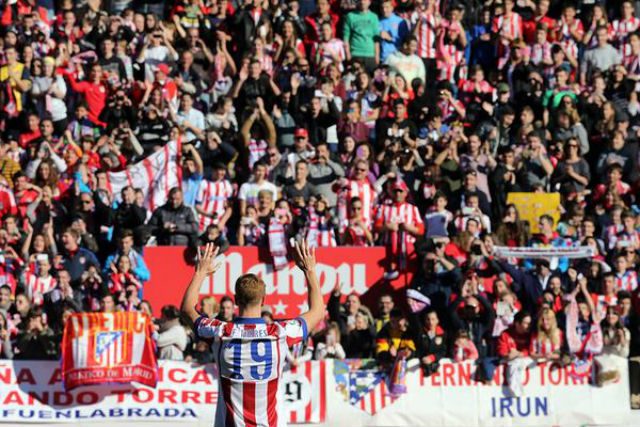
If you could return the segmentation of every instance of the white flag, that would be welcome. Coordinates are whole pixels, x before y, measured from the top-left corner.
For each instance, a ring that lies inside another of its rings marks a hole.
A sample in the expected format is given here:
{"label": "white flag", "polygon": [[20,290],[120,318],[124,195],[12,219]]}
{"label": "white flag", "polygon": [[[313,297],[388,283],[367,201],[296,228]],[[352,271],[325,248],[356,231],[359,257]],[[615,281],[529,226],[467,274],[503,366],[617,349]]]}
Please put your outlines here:
{"label": "white flag", "polygon": [[166,203],[170,189],[181,185],[181,171],[179,165],[179,156],[181,152],[181,143],[179,139],[169,142],[161,149],[146,158],[123,171],[108,173],[108,180],[110,188],[116,199],[121,201],[121,190],[127,186],[131,186],[135,189],[141,189],[144,195],[144,203],[146,208],[152,211]]}

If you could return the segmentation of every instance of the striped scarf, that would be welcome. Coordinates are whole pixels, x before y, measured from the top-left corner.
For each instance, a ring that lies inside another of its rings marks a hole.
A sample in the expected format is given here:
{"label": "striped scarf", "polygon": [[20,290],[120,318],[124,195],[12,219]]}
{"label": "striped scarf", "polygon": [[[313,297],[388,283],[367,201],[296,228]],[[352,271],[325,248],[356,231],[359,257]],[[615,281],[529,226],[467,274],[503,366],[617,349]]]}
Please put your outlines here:
{"label": "striped scarf", "polygon": [[333,227],[325,215],[320,215],[316,214],[315,209],[311,208],[309,210],[309,219],[307,225],[307,231],[306,235],[307,241],[310,247],[333,247],[337,246]]}
{"label": "striped scarf", "polygon": [[286,224],[280,223],[276,217],[272,217],[269,223],[268,236],[270,252],[273,258],[274,266],[275,270],[280,270],[288,265],[287,253]]}

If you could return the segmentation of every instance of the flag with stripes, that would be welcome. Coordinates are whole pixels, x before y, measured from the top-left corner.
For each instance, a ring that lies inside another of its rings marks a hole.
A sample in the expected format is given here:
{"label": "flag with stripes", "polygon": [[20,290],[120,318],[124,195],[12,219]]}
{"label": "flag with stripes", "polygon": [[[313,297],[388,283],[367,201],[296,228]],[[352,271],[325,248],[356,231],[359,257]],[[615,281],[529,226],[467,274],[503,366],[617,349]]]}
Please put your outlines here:
{"label": "flag with stripes", "polygon": [[118,312],[116,313],[79,313],[71,315],[65,324],[62,343],[62,379],[67,391],[82,385],[109,383],[128,383],[135,381],[155,388],[157,380],[157,363],[155,353],[155,344],[152,338],[153,326],[148,315],[136,312]]}
{"label": "flag with stripes", "polygon": [[298,424],[321,423],[325,421],[326,407],[326,366],[324,361],[308,361],[296,367],[292,367],[284,373],[283,377],[284,385],[284,395],[289,411],[289,424]]}
{"label": "flag with stripes", "polygon": [[107,177],[107,187],[116,200],[121,202],[121,190],[127,186],[142,190],[144,198],[144,206],[152,211],[166,203],[170,189],[181,185],[181,170],[179,164],[179,158],[181,154],[181,140],[177,139],[169,142],[161,149],[129,167],[125,170],[116,172],[108,172]]}
{"label": "flag with stripes", "polygon": [[371,415],[375,415],[379,411],[395,402],[398,396],[392,396],[388,389],[385,379],[387,378],[382,372],[376,371],[358,371],[349,373],[349,403],[357,407]]}

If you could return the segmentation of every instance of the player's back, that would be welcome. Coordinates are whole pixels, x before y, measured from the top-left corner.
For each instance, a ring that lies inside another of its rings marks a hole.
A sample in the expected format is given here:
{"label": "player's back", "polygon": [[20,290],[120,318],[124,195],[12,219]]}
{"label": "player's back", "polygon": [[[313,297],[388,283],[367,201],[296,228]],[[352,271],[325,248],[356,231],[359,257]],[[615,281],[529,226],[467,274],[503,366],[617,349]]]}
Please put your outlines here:
{"label": "player's back", "polygon": [[218,366],[220,386],[215,422],[215,427],[286,427],[286,417],[279,387],[288,347],[306,338],[306,322],[301,318],[267,324],[260,318],[237,318],[232,323],[201,317],[196,321],[196,330],[199,337],[213,340],[212,347],[214,359]]}

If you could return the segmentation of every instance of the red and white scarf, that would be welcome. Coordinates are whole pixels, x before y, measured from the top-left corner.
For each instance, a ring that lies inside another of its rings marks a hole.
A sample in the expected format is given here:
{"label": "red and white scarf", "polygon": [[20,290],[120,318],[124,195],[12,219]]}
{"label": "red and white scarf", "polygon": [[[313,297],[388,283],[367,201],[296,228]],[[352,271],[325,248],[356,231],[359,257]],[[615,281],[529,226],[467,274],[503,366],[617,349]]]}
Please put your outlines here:
{"label": "red and white scarf", "polygon": [[270,252],[273,258],[274,266],[275,270],[279,270],[288,265],[287,252],[286,225],[287,224],[281,223],[277,218],[273,217],[270,220],[268,234],[269,246]]}
{"label": "red and white scarf", "polygon": [[309,217],[307,225],[307,230],[306,237],[309,247],[337,247],[335,236],[335,233],[331,223],[329,223],[325,215],[318,215],[313,208],[309,208]]}

